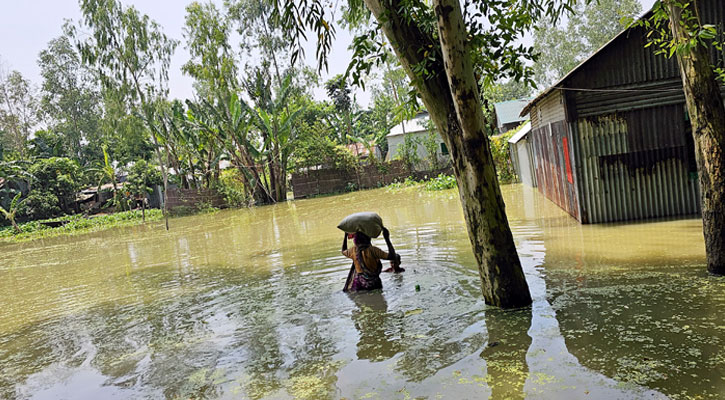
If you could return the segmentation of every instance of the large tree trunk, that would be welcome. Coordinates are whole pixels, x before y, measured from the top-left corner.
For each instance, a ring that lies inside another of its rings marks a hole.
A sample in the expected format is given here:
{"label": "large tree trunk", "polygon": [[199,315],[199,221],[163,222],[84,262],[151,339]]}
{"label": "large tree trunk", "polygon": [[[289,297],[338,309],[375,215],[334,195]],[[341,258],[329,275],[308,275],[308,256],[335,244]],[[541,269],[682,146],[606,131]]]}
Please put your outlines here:
{"label": "large tree trunk", "polygon": [[465,46],[465,31],[458,0],[439,0],[434,3],[439,25],[440,45],[443,49],[443,55],[439,54],[431,68],[436,75],[423,78],[416,76],[411,67],[423,61],[424,53],[437,46],[433,39],[412,23],[408,17],[400,14],[400,1],[365,0],[366,4],[381,25],[406,71],[421,95],[423,101],[433,121],[450,151],[457,180],[470,240],[478,263],[484,298],[487,304],[507,308],[512,308],[530,305],[531,298],[516,250],[505,212],[505,208],[498,184],[487,137],[484,132],[485,122],[470,57]]}
{"label": "large tree trunk", "polygon": [[[725,275],[725,111],[719,85],[712,69],[708,47],[697,45],[685,51],[677,53],[694,140],[701,195],[703,226],[709,272],[720,275]],[[666,2],[672,33],[677,43],[689,43],[693,26],[687,26],[682,17],[683,10],[671,0]],[[696,3],[690,2],[686,6],[693,15],[697,15]]]}

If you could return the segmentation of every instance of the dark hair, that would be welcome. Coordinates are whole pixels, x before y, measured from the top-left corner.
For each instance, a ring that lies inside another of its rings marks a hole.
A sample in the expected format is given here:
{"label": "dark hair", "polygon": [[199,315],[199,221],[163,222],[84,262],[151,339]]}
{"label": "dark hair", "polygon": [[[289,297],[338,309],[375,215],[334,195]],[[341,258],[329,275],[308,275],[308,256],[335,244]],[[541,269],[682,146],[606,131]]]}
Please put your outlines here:
{"label": "dark hair", "polygon": [[354,235],[353,241],[355,245],[355,255],[358,262],[362,271],[364,271],[367,269],[362,257],[362,251],[370,247],[371,245],[371,238],[365,234],[361,232],[356,232]]}

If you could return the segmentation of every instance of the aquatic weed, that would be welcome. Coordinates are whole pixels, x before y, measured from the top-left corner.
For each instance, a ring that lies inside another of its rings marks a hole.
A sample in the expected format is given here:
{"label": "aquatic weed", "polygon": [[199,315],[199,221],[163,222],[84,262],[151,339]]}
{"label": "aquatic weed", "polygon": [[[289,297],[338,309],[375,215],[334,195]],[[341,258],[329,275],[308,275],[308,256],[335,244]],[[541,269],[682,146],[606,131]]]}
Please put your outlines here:
{"label": "aquatic weed", "polygon": [[452,189],[457,187],[457,182],[454,176],[450,175],[443,174],[439,174],[438,176],[429,180],[425,184],[425,189],[429,191],[436,191]]}

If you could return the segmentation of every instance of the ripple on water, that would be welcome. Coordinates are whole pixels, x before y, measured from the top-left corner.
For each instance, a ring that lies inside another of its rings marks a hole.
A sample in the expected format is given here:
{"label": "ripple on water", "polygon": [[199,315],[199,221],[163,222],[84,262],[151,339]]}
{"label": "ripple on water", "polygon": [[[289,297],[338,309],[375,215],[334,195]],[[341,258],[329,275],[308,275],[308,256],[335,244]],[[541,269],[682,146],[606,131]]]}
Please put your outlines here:
{"label": "ripple on water", "polygon": [[[725,358],[721,341],[725,328],[717,318],[725,300],[722,282],[697,272],[703,269],[687,260],[701,260],[689,221],[618,227],[582,227],[533,193],[512,186],[503,190],[515,239],[535,301],[533,308],[506,312],[485,307],[481,298],[479,279],[456,192],[429,194],[414,190],[399,192],[373,191],[172,220],[172,229],[122,230],[4,248],[12,262],[0,268],[0,322],[0,397],[5,398],[279,398],[325,399],[350,398],[653,398],[717,397],[724,390],[720,376]],[[340,232],[334,228],[347,213],[367,209],[380,211],[408,270],[402,275],[385,275],[383,292],[349,295],[340,292],[351,261],[339,256]]]}

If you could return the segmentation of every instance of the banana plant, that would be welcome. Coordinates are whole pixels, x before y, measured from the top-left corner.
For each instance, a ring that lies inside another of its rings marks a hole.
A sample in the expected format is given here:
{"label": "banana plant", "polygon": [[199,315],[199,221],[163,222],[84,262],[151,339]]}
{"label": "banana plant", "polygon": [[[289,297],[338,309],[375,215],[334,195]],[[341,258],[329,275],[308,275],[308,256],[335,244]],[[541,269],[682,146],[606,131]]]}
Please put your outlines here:
{"label": "banana plant", "polygon": [[120,207],[124,210],[124,202],[120,199],[116,177],[117,172],[111,160],[108,152],[107,145],[103,144],[102,149],[104,159],[103,163],[93,168],[89,168],[91,172],[95,172],[98,176],[97,190],[100,196],[101,187],[104,183],[111,182],[113,189],[113,194],[111,202],[114,206]]}
{"label": "banana plant", "polygon": [[21,206],[28,198],[20,200],[22,193],[18,192],[12,200],[8,209],[6,209],[0,206],[0,211],[6,219],[10,221],[16,233],[22,233],[22,229],[18,226],[15,220],[16,213],[17,213]]}
{"label": "banana plant", "polygon": [[[296,134],[295,125],[305,110],[305,107],[297,105],[293,97],[293,89],[291,76],[289,74],[283,81],[279,91],[274,95],[259,101],[255,106],[240,100],[240,104],[249,115],[255,128],[259,132],[266,155],[266,163],[269,167],[270,183],[270,190],[277,202],[285,199],[287,186],[287,176],[289,161],[294,152],[296,144]],[[257,86],[263,83],[257,82]]]}
{"label": "banana plant", "polygon": [[217,100],[213,102],[204,99],[197,103],[187,100],[189,122],[195,127],[196,131],[208,134],[224,149],[242,174],[242,178],[252,197],[258,204],[266,204],[274,201],[263,179],[265,175],[260,167],[260,160],[265,156],[264,145],[260,146],[251,136],[251,124],[242,101],[236,93],[226,97],[218,96]]}

